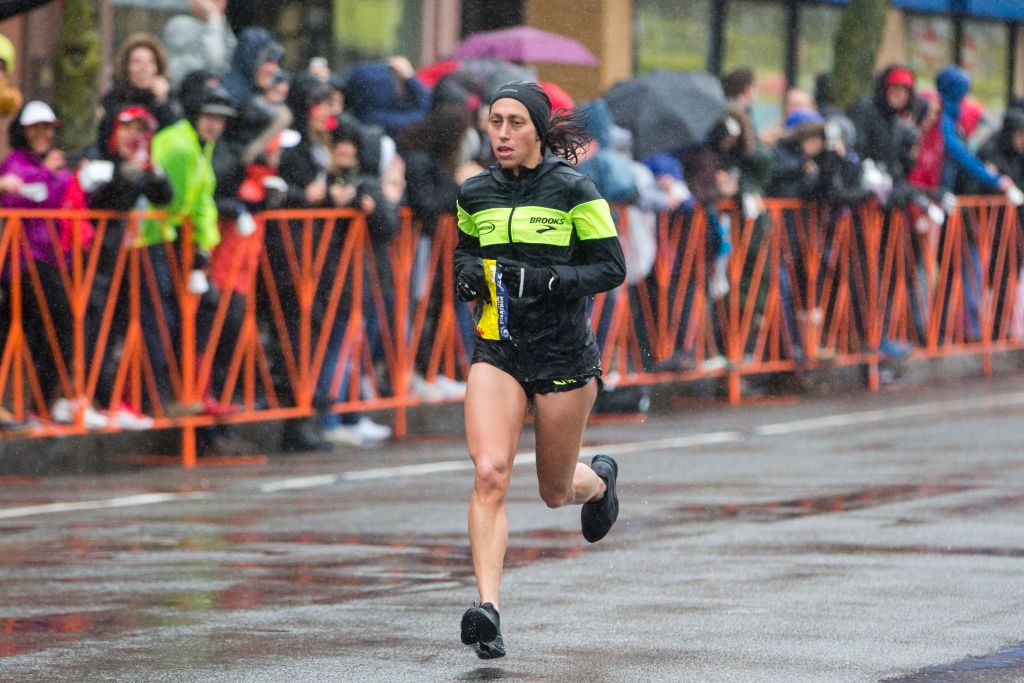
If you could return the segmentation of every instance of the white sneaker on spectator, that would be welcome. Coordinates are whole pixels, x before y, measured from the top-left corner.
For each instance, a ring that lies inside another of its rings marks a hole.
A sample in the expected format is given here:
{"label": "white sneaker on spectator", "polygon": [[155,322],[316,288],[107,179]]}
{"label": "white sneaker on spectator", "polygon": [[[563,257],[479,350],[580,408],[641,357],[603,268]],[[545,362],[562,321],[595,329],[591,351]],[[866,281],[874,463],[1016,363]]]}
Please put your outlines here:
{"label": "white sneaker on spectator", "polygon": [[452,379],[444,375],[439,374],[436,379],[435,384],[438,386],[445,398],[464,398],[466,393],[466,383]]}
{"label": "white sneaker on spectator", "polygon": [[410,394],[427,402],[439,402],[445,399],[445,393],[437,383],[428,382],[420,375],[417,374],[413,376],[410,388]]}
{"label": "white sneaker on spectator", "polygon": [[359,432],[356,425],[346,425],[342,424],[325,430],[320,434],[323,440],[335,445],[355,446],[359,446],[363,445],[363,437]]}
{"label": "white sneaker on spectator", "polygon": [[362,416],[356,424],[351,427],[361,435],[364,443],[376,443],[390,438],[392,434],[392,428],[388,426],[376,423],[370,418],[366,416]]}
{"label": "white sneaker on spectator", "polygon": [[55,423],[64,424],[74,424],[77,410],[84,405],[84,426],[89,429],[103,429],[109,426],[110,422],[108,418],[97,411],[82,398],[75,400],[61,398],[56,400],[51,408],[51,418]]}
{"label": "white sneaker on spectator", "polygon": [[705,359],[701,366],[701,370],[706,371],[713,371],[725,368],[728,366],[728,361],[723,355],[716,355]]}
{"label": "white sneaker on spectator", "polygon": [[108,412],[109,421],[114,425],[125,430],[146,430],[153,427],[153,418],[133,409],[128,403],[122,403],[120,407],[115,410]]}

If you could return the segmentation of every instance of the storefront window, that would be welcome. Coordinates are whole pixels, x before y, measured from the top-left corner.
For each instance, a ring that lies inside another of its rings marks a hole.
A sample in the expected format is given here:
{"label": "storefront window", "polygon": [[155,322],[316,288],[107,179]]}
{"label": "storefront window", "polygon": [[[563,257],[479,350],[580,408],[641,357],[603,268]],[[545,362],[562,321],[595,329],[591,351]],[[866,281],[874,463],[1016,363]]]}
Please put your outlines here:
{"label": "storefront window", "polygon": [[820,72],[831,72],[833,64],[833,46],[835,34],[839,27],[842,9],[838,7],[826,6],[803,6],[800,12],[800,25],[798,47],[798,64],[797,87],[813,94],[816,77]]}
{"label": "storefront window", "polygon": [[963,66],[972,76],[971,95],[983,104],[990,119],[999,120],[1006,105],[1007,81],[1008,37],[1005,25],[993,22],[964,21],[961,45],[961,58]]}
{"label": "storefront window", "polygon": [[722,72],[726,73],[738,67],[751,67],[756,75],[759,95],[752,112],[755,125],[759,128],[767,127],[780,117],[782,96],[786,86],[785,69],[785,50],[787,30],[786,9],[783,3],[752,0],[735,0],[728,3],[725,31],[725,54]]}
{"label": "storefront window", "polygon": [[636,71],[640,73],[659,68],[687,71],[705,71],[709,44],[711,9],[711,0],[698,0],[681,4],[675,0],[636,0],[634,25],[636,52]]}
{"label": "storefront window", "polygon": [[920,87],[934,90],[935,76],[940,69],[953,62],[953,29],[951,20],[947,17],[935,15],[910,16],[906,22],[907,32],[905,38],[909,56],[909,64],[916,76]]}
{"label": "storefront window", "polygon": [[129,35],[138,32],[147,32],[161,38],[164,24],[176,14],[189,14],[189,0],[111,0],[112,16],[112,36],[113,42],[111,54],[116,53],[117,49]]}
{"label": "storefront window", "polygon": [[344,62],[351,63],[364,60],[379,59],[400,53],[414,59],[419,54],[420,36],[421,3],[408,0],[334,0],[334,34],[336,47]]}

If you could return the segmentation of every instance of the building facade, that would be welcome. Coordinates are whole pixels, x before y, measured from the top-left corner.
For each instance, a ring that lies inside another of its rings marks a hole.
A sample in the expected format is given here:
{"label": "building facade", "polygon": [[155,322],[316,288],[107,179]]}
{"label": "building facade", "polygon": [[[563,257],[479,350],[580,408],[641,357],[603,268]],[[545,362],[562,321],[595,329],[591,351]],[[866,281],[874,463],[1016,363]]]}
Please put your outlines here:
{"label": "building facade", "polygon": [[[523,23],[578,39],[600,59],[596,67],[536,64],[540,79],[556,81],[578,100],[596,97],[614,82],[656,67],[722,73],[741,65],[752,66],[759,77],[763,111],[777,106],[788,83],[810,90],[816,74],[832,67],[832,43],[845,0],[229,0],[227,13],[234,28],[258,24],[273,30],[286,48],[286,68],[301,70],[312,56],[326,56],[339,71],[360,60],[405,53],[418,67],[443,57],[467,34]],[[897,61],[909,64],[927,88],[940,66],[959,61],[974,77],[973,94],[992,112],[1002,111],[1010,97],[1024,95],[1024,3],[1001,0],[892,0],[878,65]],[[52,96],[52,52],[64,0],[58,1],[0,24],[0,32],[13,39],[20,55],[15,79],[31,98]],[[188,11],[188,0],[96,0],[106,56],[102,89],[109,83],[110,64],[117,45],[129,34],[142,29],[159,35],[165,21],[174,14]]]}

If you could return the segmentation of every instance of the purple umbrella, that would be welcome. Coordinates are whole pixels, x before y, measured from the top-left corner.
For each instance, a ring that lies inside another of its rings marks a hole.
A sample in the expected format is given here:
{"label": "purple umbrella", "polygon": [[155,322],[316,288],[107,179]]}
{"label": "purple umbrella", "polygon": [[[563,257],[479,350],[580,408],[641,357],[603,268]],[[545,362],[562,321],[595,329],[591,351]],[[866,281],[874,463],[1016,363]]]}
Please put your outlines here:
{"label": "purple umbrella", "polygon": [[596,65],[599,61],[590,51],[575,39],[547,32],[528,26],[516,26],[508,28],[474,34],[466,38],[450,53],[449,58],[456,59],[479,57],[497,58],[513,62],[540,62],[585,65]]}

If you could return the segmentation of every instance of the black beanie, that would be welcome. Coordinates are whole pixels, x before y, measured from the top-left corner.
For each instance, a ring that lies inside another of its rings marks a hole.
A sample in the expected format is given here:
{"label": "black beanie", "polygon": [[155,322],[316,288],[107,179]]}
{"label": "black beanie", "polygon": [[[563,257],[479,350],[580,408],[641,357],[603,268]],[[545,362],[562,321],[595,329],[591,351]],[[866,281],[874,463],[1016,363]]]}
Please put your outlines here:
{"label": "black beanie", "polygon": [[550,128],[550,123],[552,106],[549,98],[542,88],[536,83],[525,81],[514,81],[501,86],[494,94],[491,100],[491,104],[500,99],[507,98],[517,100],[525,106],[543,144]]}

